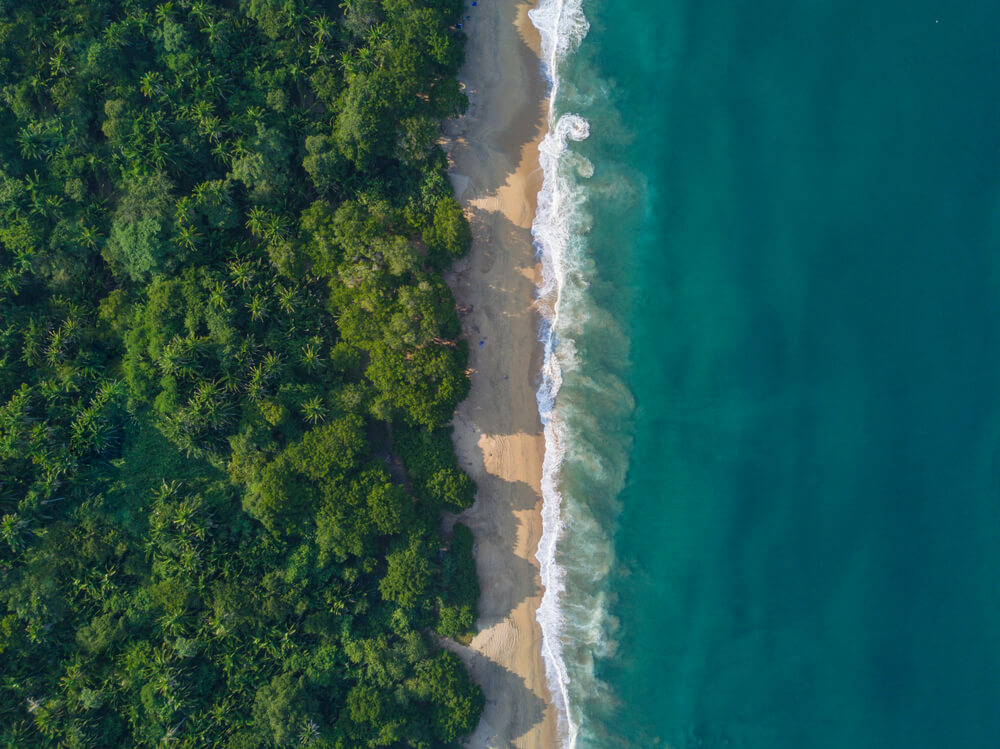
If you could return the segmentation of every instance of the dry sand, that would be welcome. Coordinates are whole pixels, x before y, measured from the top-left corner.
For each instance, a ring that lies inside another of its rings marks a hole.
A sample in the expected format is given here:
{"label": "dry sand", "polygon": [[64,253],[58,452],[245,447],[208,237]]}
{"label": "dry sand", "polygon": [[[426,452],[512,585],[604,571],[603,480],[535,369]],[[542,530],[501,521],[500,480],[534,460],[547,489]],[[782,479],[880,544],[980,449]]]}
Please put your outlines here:
{"label": "dry sand", "polygon": [[475,506],[460,517],[473,530],[480,585],[479,633],[468,648],[452,644],[485,692],[486,704],[482,721],[469,742],[469,747],[550,749],[556,746],[555,715],[549,698],[540,648],[541,633],[535,615],[542,593],[535,553],[541,533],[540,482],[544,443],[535,397],[540,351],[537,339],[538,317],[533,305],[537,268],[530,231],[541,175],[538,165],[538,145],[545,128],[545,90],[540,73],[537,33],[526,16],[531,4],[514,0],[483,0],[469,10],[467,60],[461,76],[471,103],[466,116],[448,126],[446,147],[452,160],[451,174],[456,193],[472,224],[474,239],[470,255],[458,263],[449,278],[459,305],[473,307],[461,317],[470,348],[472,391],[455,416],[455,444],[460,461],[480,487]]}

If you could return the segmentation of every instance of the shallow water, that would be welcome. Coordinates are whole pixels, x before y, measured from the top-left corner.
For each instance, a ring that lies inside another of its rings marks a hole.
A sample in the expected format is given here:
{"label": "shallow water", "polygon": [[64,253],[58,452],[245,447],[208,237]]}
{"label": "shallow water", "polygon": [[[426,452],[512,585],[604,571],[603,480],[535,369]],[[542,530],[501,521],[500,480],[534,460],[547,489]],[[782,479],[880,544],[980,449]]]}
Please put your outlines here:
{"label": "shallow water", "polygon": [[589,122],[589,138],[557,150],[546,171],[547,189],[562,191],[536,228],[549,269],[549,375],[541,402],[549,424],[549,509],[561,500],[561,537],[549,588],[565,591],[541,611],[549,626],[551,677],[565,686],[570,710],[564,731],[580,747],[986,747],[1000,735],[1000,516],[1000,194],[1000,99],[997,95],[999,6],[977,0],[960,6],[927,2],[678,2],[583,0],[590,29],[576,51],[561,52],[555,116],[574,113]]}

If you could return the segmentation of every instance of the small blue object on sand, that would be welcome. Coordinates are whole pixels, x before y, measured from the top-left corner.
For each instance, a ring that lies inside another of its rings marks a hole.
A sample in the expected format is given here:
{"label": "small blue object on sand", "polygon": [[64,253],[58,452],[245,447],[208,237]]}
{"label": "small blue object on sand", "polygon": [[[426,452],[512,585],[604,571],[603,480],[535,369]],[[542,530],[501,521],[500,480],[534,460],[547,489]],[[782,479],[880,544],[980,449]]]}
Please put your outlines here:
{"label": "small blue object on sand", "polygon": [[479,343],[479,347],[482,348],[485,344],[485,340],[481,340]]}
{"label": "small blue object on sand", "polygon": [[475,1],[474,1],[470,4],[474,7],[476,7],[478,3]]}

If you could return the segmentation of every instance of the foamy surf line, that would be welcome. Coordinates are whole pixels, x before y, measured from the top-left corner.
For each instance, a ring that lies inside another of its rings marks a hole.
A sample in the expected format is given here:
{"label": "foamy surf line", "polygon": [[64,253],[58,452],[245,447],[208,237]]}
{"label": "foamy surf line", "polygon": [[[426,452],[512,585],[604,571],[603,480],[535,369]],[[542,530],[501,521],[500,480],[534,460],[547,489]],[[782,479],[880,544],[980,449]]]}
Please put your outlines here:
{"label": "foamy surf line", "polygon": [[563,613],[560,603],[565,587],[565,572],[557,562],[556,554],[563,527],[558,478],[565,454],[566,429],[555,404],[563,379],[563,368],[572,365],[574,354],[571,340],[560,340],[561,313],[567,288],[568,255],[572,245],[571,219],[575,204],[570,180],[559,173],[569,140],[584,140],[589,134],[588,122],[577,115],[567,114],[555,119],[559,84],[559,62],[579,45],[590,27],[582,11],[582,0],[542,0],[536,9],[529,11],[530,20],[540,33],[543,65],[550,84],[548,119],[548,132],[540,145],[539,161],[544,175],[532,231],[542,268],[542,278],[537,292],[542,319],[539,335],[543,346],[542,380],[537,393],[538,408],[544,427],[545,447],[542,481],[542,534],[536,554],[544,593],[537,614],[542,636],[542,650],[548,684],[556,711],[561,744],[571,749],[576,745],[578,727],[571,714],[568,688],[569,680],[562,649]]}

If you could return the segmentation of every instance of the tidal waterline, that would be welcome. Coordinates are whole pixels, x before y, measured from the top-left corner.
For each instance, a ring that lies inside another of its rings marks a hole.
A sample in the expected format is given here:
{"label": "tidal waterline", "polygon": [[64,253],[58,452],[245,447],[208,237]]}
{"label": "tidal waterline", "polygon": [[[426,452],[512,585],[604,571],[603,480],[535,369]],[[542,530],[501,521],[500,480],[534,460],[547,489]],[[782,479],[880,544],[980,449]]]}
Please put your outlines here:
{"label": "tidal waterline", "polygon": [[[593,164],[575,184],[583,201],[575,221],[582,240],[580,318],[602,320],[567,332],[575,357],[563,388],[568,415],[598,403],[602,419],[566,418],[570,451],[562,474],[565,529],[558,554],[567,571],[563,631],[579,746],[800,748],[990,746],[1000,734],[1000,227],[999,7],[989,3],[881,2],[638,2],[627,6],[589,0],[582,5],[592,27],[578,51],[563,62],[560,109],[589,120],[590,138],[569,148]],[[630,448],[625,459],[601,443],[609,436]],[[601,560],[588,576],[587,558]]]}

